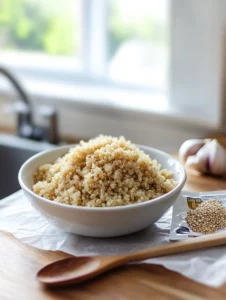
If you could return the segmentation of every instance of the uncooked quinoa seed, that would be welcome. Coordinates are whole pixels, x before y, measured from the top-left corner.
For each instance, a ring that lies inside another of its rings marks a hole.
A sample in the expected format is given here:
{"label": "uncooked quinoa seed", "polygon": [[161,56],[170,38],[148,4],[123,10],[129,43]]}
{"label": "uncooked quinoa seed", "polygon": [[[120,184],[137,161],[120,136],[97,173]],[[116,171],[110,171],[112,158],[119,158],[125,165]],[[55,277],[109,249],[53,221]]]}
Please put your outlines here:
{"label": "uncooked quinoa seed", "polygon": [[52,163],[40,166],[34,176],[33,192],[47,199],[57,202],[71,205],[95,207],[108,207],[124,205],[147,201],[167,193],[175,187],[176,183],[173,179],[173,173],[165,169],[161,169],[161,165],[135,146],[130,141],[126,141],[124,137],[116,138],[109,136],[100,136],[87,142],[82,141],[79,145],[71,149],[66,155]]}
{"label": "uncooked quinoa seed", "polygon": [[192,230],[194,232],[205,234],[207,234],[216,233],[218,229],[226,228],[226,210],[225,208],[219,200],[209,200],[204,202],[203,202],[195,209],[189,210],[186,217],[186,221],[189,226]]}

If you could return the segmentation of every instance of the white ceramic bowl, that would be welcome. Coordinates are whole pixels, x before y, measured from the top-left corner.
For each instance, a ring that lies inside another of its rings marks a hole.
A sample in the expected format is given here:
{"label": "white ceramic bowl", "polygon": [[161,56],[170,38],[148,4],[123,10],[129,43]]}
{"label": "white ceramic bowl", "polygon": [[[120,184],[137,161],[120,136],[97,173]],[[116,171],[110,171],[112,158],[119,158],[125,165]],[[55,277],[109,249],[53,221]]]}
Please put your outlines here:
{"label": "white ceramic bowl", "polygon": [[63,156],[72,146],[65,146],[43,152],[33,156],[24,163],[21,168],[18,175],[20,185],[23,190],[25,195],[33,207],[49,220],[49,222],[63,230],[85,236],[100,237],[110,237],[123,235],[135,232],[145,228],[154,223],[173,205],[185,183],[186,179],[186,174],[180,163],[169,155],[163,152],[153,148],[138,145],[139,148],[149,155],[152,159],[156,159],[161,165],[174,173],[174,179],[179,183],[173,190],[166,194],[153,200],[137,204],[106,208],[100,208],[72,206],[58,203],[48,200],[37,195],[32,191],[33,179],[33,175],[39,166],[46,163],[51,163],[60,156]]}

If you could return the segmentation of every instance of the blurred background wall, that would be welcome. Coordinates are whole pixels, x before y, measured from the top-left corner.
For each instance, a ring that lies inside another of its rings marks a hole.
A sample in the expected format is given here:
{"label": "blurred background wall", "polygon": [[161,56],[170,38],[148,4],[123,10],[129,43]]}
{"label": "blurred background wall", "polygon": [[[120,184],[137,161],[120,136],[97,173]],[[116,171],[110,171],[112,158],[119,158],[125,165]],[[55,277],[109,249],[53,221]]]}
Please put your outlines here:
{"label": "blurred background wall", "polygon": [[[224,74],[225,64],[225,2],[220,0],[206,0],[205,4],[201,1],[189,0],[132,1],[126,0],[59,0],[57,7],[54,0],[2,0],[0,12],[0,64],[14,72],[30,96],[34,111],[38,112],[40,105],[49,104],[56,108],[59,116],[59,130],[62,137],[69,137],[76,140],[82,138],[86,139],[99,134],[123,135],[137,143],[150,145],[170,152],[176,151],[185,139],[205,136],[213,133],[224,132],[225,120]],[[17,96],[8,82],[0,77],[0,128],[10,130],[15,130],[15,114],[13,107]],[[35,114],[36,122],[40,122],[37,114]]]}

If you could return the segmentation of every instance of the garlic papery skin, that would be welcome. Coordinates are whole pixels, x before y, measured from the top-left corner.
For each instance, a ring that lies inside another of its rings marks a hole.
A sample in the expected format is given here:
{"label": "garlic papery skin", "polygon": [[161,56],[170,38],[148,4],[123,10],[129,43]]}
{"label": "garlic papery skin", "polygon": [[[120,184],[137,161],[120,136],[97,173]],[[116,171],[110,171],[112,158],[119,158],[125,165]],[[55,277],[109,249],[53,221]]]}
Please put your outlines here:
{"label": "garlic papery skin", "polygon": [[179,150],[179,159],[184,163],[186,162],[188,157],[191,156],[195,155],[200,149],[201,148],[210,140],[207,139],[190,139],[186,141],[181,145],[181,146]]}
{"label": "garlic papery skin", "polygon": [[186,161],[185,166],[195,170],[196,171],[202,173],[207,173],[209,169],[209,161],[208,163],[209,155],[209,143],[207,143],[202,147],[200,148],[196,154],[188,157]]}
{"label": "garlic papery skin", "polygon": [[225,175],[226,173],[226,150],[218,141],[214,139],[209,144],[209,153],[208,158],[209,170],[211,174],[218,175]]}

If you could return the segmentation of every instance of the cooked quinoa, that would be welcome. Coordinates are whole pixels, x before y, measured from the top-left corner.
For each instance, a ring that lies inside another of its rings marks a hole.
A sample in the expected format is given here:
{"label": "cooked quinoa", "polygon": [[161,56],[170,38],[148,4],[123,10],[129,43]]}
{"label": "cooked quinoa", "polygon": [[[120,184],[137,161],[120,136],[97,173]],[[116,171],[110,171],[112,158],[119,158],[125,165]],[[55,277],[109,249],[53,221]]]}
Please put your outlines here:
{"label": "cooked quinoa", "polygon": [[47,199],[57,202],[72,205],[94,207],[108,207],[132,204],[142,202],[156,198],[168,192],[174,188],[176,183],[173,179],[173,173],[165,169],[161,169],[161,165],[155,160],[153,160],[145,153],[123,137],[118,138],[102,135],[87,142],[81,141],[79,145],[73,148],[64,156],[59,158],[54,162],[49,164],[45,164],[39,167],[34,177],[33,191],[37,194]]}

